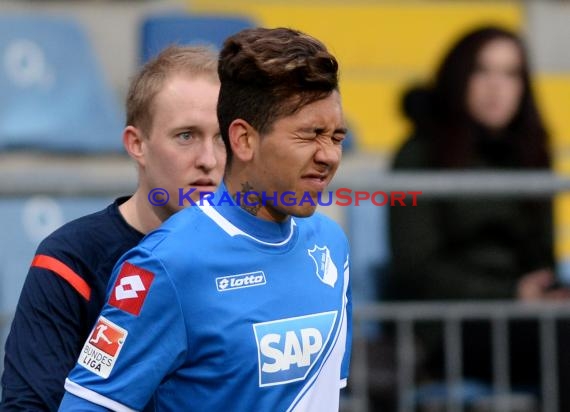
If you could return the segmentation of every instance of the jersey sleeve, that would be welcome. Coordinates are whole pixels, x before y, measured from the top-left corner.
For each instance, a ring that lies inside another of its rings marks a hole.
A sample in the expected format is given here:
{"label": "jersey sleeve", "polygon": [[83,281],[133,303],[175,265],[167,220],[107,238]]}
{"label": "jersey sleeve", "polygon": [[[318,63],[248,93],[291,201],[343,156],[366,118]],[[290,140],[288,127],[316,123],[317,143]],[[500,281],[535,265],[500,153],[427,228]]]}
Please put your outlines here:
{"label": "jersey sleeve", "polygon": [[4,372],[2,378],[2,406],[9,411],[28,410],[56,410],[64,394],[64,380],[74,364],[82,344],[79,331],[82,327],[80,315],[85,304],[85,298],[68,282],[52,270],[33,265],[29,270],[20,296],[15,315],[6,343]]}
{"label": "jersey sleeve", "polygon": [[88,409],[90,403],[116,410],[141,410],[146,405],[164,377],[176,370],[186,356],[187,342],[186,330],[177,293],[162,262],[143,246],[137,246],[121,258],[115,267],[107,292],[107,301],[98,320],[80,352],[77,364],[70,374],[65,384],[66,391],[77,398],[65,397],[60,407],[61,411],[74,411],[84,407]]}
{"label": "jersey sleeve", "polygon": [[[94,403],[88,402],[84,399],[76,396],[68,392],[66,392],[62,402],[68,410],[72,410],[76,412],[107,412],[112,410]],[[118,408],[114,410],[119,410]],[[118,407],[121,408],[121,406]]]}

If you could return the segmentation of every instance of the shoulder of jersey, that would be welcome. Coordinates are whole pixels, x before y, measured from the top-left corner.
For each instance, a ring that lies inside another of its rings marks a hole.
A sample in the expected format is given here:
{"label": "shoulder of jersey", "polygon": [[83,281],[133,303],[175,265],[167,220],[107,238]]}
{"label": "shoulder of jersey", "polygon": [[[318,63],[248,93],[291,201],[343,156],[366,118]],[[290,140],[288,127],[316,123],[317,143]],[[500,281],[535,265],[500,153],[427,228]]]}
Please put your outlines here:
{"label": "shoulder of jersey", "polygon": [[311,226],[316,229],[320,230],[324,230],[344,235],[344,231],[338,223],[329,217],[319,212],[315,212],[312,216],[308,218],[296,219],[297,223],[301,225],[301,227],[304,225]]}
{"label": "shoulder of jersey", "polygon": [[206,217],[199,209],[198,207],[192,206],[175,213],[158,228],[148,233],[143,239],[139,245],[149,250],[153,250],[164,242],[174,238],[175,242],[181,236],[192,236],[195,232],[195,227],[201,219],[205,219]]}
{"label": "shoulder of jersey", "polygon": [[97,212],[80,217],[64,224],[40,242],[38,251],[45,249],[50,249],[54,247],[61,247],[66,245],[71,242],[75,245],[78,243],[92,242],[92,237],[90,235],[94,229],[101,232],[102,226],[109,224],[111,220],[107,207]]}

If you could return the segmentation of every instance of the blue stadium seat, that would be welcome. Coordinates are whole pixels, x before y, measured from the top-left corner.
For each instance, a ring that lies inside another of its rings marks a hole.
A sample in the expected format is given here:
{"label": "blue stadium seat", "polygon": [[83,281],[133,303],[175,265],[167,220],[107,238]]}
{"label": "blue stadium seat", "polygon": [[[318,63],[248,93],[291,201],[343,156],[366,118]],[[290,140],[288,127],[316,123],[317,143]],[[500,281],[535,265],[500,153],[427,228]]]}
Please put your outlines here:
{"label": "blue stadium seat", "polygon": [[122,150],[123,115],[115,95],[106,83],[100,67],[85,33],[79,25],[69,19],[52,16],[36,15],[12,15],[2,14],[0,18],[0,91],[0,149],[31,149],[43,151],[86,152],[118,152]]}
{"label": "blue stadium seat", "polygon": [[144,63],[168,46],[174,44],[195,44],[208,45],[220,50],[225,39],[238,31],[255,26],[253,21],[246,17],[231,15],[194,15],[178,13],[171,14],[151,15],[145,18],[142,25],[141,54],[141,61]]}

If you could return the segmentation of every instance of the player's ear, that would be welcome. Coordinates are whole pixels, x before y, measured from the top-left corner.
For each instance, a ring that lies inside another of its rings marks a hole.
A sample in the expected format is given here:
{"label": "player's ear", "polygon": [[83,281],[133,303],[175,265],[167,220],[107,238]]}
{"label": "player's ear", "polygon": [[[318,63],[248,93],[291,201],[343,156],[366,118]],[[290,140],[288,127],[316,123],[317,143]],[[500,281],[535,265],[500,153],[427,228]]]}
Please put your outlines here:
{"label": "player's ear", "polygon": [[243,162],[247,162],[252,159],[259,136],[256,130],[246,121],[242,119],[235,119],[230,125],[228,129],[229,141],[233,155],[237,159]]}
{"label": "player's ear", "polygon": [[145,162],[144,154],[145,152],[145,139],[141,130],[131,125],[129,125],[124,129],[123,134],[123,144],[126,150],[130,157],[134,159],[139,165],[144,166]]}

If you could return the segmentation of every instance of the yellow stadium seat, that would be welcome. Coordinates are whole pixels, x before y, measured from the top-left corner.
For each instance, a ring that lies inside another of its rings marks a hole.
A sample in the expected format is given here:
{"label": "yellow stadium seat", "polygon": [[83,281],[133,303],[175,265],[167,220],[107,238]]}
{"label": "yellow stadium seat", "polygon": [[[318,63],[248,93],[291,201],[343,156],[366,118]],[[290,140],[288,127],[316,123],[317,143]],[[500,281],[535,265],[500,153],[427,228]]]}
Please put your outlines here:
{"label": "yellow stadium seat", "polygon": [[570,174],[570,117],[569,113],[570,103],[570,73],[565,74],[539,74],[534,84],[537,101],[549,129],[551,136],[551,147],[555,164],[556,170],[562,173]]}
{"label": "yellow stadium seat", "polygon": [[343,3],[333,2],[314,2],[310,4],[291,1],[280,1],[262,2],[251,0],[220,0],[213,2],[206,0],[192,0],[192,10],[203,12],[237,12],[249,14],[267,27],[283,26],[296,28],[311,34],[324,41],[339,58],[345,71],[360,70],[408,70],[414,72],[430,70],[443,51],[456,36],[466,29],[479,24],[493,22],[516,28],[521,26],[522,14],[519,5],[513,2],[449,1],[410,2],[398,1],[372,3],[355,1]]}
{"label": "yellow stadium seat", "polygon": [[343,96],[348,117],[357,136],[359,148],[371,152],[391,152],[398,146],[407,131],[407,123],[399,112],[401,91],[410,83],[419,78],[426,78],[436,67],[442,54],[461,33],[477,25],[495,23],[516,29],[521,27],[523,18],[520,4],[510,1],[485,2],[477,1],[458,2],[454,1],[390,1],[373,3],[357,1],[343,3],[331,1],[304,3],[288,0],[265,2],[250,0],[191,0],[190,11],[199,13],[228,12],[246,14],[267,27],[285,26],[302,30],[324,41],[341,62],[341,77]]}
{"label": "yellow stadium seat", "polygon": [[[543,114],[551,136],[551,150],[553,154],[554,168],[558,174],[570,175],[570,118],[569,114],[570,100],[570,73],[568,74],[542,74],[537,77],[535,84],[535,91],[538,104]],[[570,194],[561,194],[555,197],[555,235],[556,255],[559,259],[570,260]]]}

